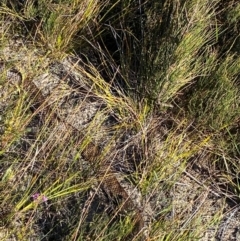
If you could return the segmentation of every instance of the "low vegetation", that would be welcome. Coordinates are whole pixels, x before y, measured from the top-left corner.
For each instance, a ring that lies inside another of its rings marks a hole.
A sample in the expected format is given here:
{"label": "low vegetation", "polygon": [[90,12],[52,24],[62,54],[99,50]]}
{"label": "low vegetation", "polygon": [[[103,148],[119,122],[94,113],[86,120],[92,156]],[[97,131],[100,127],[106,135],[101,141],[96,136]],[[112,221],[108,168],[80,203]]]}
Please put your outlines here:
{"label": "low vegetation", "polygon": [[[240,128],[239,124],[240,104],[239,90],[240,78],[240,3],[236,0],[138,0],[94,0],[36,0],[18,1],[2,0],[0,6],[0,56],[2,64],[22,72],[23,83],[10,83],[3,69],[0,74],[0,240],[142,240],[142,236],[131,236],[134,224],[132,212],[119,215],[117,202],[101,188],[101,176],[97,175],[98,167],[107,160],[113,160],[117,172],[122,174],[130,185],[135,186],[141,195],[143,209],[149,209],[144,234],[145,240],[237,240],[239,225],[233,218],[239,212],[240,198]],[[47,101],[35,91],[31,84],[34,78],[46,72],[48,67],[69,57],[77,59],[76,68],[93,98],[104,103],[104,107],[85,131],[85,136],[80,138],[74,129],[63,127],[56,116],[57,104],[49,110]],[[82,158],[83,149],[100,134],[104,140],[99,162],[92,165]],[[110,131],[102,129],[101,116],[112,115]],[[236,226],[229,225],[232,219]]]}

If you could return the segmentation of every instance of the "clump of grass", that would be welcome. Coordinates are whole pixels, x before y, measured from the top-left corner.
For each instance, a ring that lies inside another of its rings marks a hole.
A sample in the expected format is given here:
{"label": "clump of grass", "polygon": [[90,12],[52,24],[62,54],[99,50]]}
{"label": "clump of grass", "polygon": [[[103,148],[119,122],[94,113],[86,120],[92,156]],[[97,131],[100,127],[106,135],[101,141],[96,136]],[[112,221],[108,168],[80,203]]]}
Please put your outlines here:
{"label": "clump of grass", "polygon": [[[13,23],[18,25],[20,31],[31,39],[37,40],[38,44],[43,45],[45,49],[55,54],[59,54],[61,55],[68,51],[72,50],[75,45],[82,45],[78,41],[81,41],[81,35],[90,36],[89,28],[93,27],[100,10],[104,4],[96,1],[83,1],[79,0],[69,1],[39,1],[36,4],[36,1],[31,0],[20,4],[8,3],[8,1],[2,4],[1,11],[5,16],[10,17],[10,25]],[[75,41],[76,35],[78,38],[77,43]],[[11,27],[16,28],[16,25]]]}
{"label": "clump of grass", "polygon": [[[155,21],[156,23],[152,26],[156,29],[151,29],[155,35],[151,36],[151,40],[146,37],[146,41],[151,41],[151,44],[145,43],[151,46],[147,50],[152,48],[154,49],[153,56],[149,55],[148,59],[145,60],[146,70],[146,74],[142,76],[148,79],[147,84],[151,83],[150,88],[154,92],[152,93],[149,89],[151,97],[155,97],[158,103],[164,103],[171,102],[174,97],[180,92],[182,88],[190,84],[199,76],[201,76],[205,69],[209,67],[205,63],[208,57],[206,54],[207,50],[206,46],[211,45],[216,37],[216,29],[212,24],[216,19],[215,7],[217,0],[207,5],[205,1],[190,2],[186,1],[182,4],[178,2],[171,3],[167,1],[163,9],[162,16],[157,14]],[[163,27],[161,18],[166,15],[163,14],[167,14],[172,21],[164,24],[168,24],[170,25],[163,30],[166,32],[161,33],[160,31]],[[150,20],[149,26],[154,21],[150,17],[149,22]],[[160,32],[160,40],[158,34]]]}
{"label": "clump of grass", "polygon": [[239,115],[239,91],[236,85],[237,76],[240,68],[239,62],[239,58],[233,56],[229,56],[219,64],[216,63],[216,67],[212,68],[210,72],[206,73],[206,77],[201,77],[196,85],[197,85],[196,91],[193,92],[191,98],[189,102],[189,107],[190,113],[192,113],[197,122],[201,122],[201,124],[213,129],[220,130],[221,128],[225,128],[232,125],[237,119]]}

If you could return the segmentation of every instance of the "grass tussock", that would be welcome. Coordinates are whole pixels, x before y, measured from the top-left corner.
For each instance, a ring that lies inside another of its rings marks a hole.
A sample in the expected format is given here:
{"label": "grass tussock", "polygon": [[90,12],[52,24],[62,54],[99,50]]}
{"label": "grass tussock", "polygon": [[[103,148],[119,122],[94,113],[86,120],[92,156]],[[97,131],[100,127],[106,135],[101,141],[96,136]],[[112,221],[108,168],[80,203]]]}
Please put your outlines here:
{"label": "grass tussock", "polygon": [[[237,217],[240,190],[239,177],[239,142],[239,84],[240,70],[239,1],[177,0],[154,1],[116,0],[96,1],[68,0],[60,1],[31,0],[18,2],[3,0],[0,5],[0,67],[4,65],[0,72],[0,240],[169,240],[231,240],[238,228]],[[113,170],[131,199],[137,201],[145,222],[141,233],[135,233],[135,210],[120,210],[124,198],[107,190],[105,180],[111,180],[109,169]],[[8,75],[8,69],[21,73],[22,81],[17,81]],[[86,154],[93,142],[102,150],[94,159],[95,149]]]}

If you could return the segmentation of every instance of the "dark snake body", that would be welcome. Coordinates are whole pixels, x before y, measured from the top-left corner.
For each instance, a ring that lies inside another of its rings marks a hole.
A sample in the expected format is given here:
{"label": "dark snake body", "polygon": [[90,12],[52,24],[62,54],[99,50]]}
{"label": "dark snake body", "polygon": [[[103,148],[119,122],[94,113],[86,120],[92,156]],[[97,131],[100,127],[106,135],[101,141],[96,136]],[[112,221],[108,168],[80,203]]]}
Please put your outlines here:
{"label": "dark snake body", "polygon": [[[128,194],[126,190],[122,187],[115,175],[113,171],[109,168],[109,164],[105,163],[101,163],[97,174],[102,178],[101,182],[103,188],[109,192],[115,197],[121,197],[123,201],[120,205],[120,211],[125,211],[134,210],[135,213],[133,222],[134,226],[133,230],[131,234],[131,238],[135,237],[137,234],[139,238],[136,240],[143,240],[145,239],[141,233],[144,226],[144,222],[141,210],[134,204],[134,202]],[[92,164],[96,163],[101,153],[101,148],[92,141],[90,141],[82,152],[82,157],[87,161]],[[22,81],[22,76],[20,72],[16,69],[12,68],[11,69],[7,69],[4,62],[0,60],[0,74],[6,76],[7,80],[14,84],[19,85]],[[68,121],[62,118],[62,116],[55,112],[56,118],[57,118],[78,132],[81,138],[84,138],[85,135],[82,132],[82,130],[79,130]],[[40,89],[34,84],[32,84],[33,91],[41,95],[40,99],[44,100],[46,96],[42,95]],[[51,104],[49,104],[47,108],[51,108]],[[128,236],[125,240],[130,240]]]}

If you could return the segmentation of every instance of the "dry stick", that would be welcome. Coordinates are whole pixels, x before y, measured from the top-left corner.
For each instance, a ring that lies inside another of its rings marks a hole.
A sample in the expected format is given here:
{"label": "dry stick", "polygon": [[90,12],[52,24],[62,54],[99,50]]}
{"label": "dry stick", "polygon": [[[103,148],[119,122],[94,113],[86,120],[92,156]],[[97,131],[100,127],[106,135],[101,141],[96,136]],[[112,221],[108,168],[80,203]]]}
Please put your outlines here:
{"label": "dry stick", "polygon": [[203,187],[208,191],[217,197],[218,197],[222,196],[220,195],[219,194],[215,192],[211,189],[196,179],[196,178],[186,171],[183,171],[183,173],[187,175],[187,176],[193,180],[199,185]]}
{"label": "dry stick", "polygon": [[[218,235],[218,238],[222,240],[223,236],[227,229],[229,225],[231,219],[236,213],[236,212],[240,210],[240,206],[238,206],[238,208],[237,206],[229,216],[226,221],[225,224],[222,228],[221,227],[219,232],[221,233]],[[238,235],[238,233],[235,234]],[[238,240],[237,238],[236,240]]]}
{"label": "dry stick", "polygon": [[195,215],[196,217],[196,215],[201,207],[204,203],[208,195],[210,190],[207,190],[206,193],[205,193],[203,198],[201,202],[196,209],[192,214],[186,221],[186,223],[185,221],[182,227],[181,227],[182,229],[185,228],[188,223],[192,220]]}

